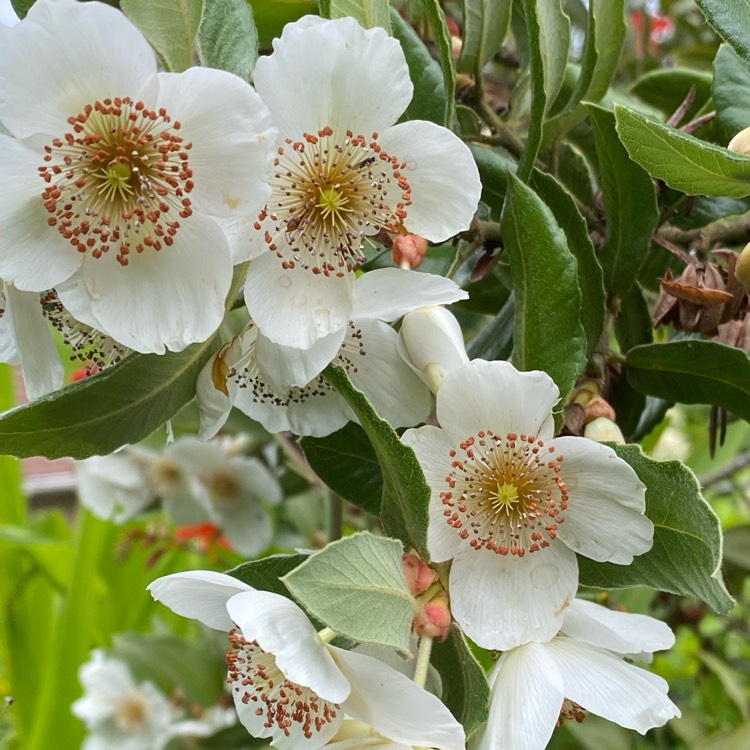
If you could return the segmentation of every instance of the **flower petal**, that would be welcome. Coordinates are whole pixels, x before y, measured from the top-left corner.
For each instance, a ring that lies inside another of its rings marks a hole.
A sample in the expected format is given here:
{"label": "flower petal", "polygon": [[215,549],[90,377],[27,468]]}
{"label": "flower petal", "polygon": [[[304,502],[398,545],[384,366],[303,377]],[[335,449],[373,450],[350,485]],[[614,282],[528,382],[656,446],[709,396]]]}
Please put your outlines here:
{"label": "flower petal", "polygon": [[264,180],[271,166],[277,133],[272,126],[270,113],[252,87],[239,77],[221,70],[195,66],[181,73],[159,73],[149,83],[142,97],[154,100],[157,111],[163,106],[181,125],[180,136],[192,144],[189,161],[194,183],[191,198],[196,209],[211,215],[230,217],[257,215],[271,194],[271,188]]}
{"label": "flower petal", "polygon": [[180,616],[198,620],[210,628],[227,631],[233,628],[234,624],[227,612],[227,604],[236,595],[254,590],[249,586],[240,580],[227,575],[211,571],[196,570],[173,574],[156,579],[147,588],[155,599],[163,603]]}
{"label": "flower petal", "polygon": [[309,349],[302,349],[279,345],[274,343],[260,332],[256,340],[256,357],[260,368],[269,384],[280,392],[294,386],[303,387],[316,378],[335,357],[347,332],[347,327],[317,339]]}
{"label": "flower petal", "polygon": [[12,282],[20,290],[40,292],[45,291],[68,278],[80,267],[83,257],[59,233],[47,223],[49,215],[44,206],[41,195],[45,185],[37,170],[43,163],[43,155],[28,144],[0,134],[0,161],[4,167],[0,171],[0,224],[4,228],[0,237],[0,278]]}
{"label": "flower petal", "polygon": [[565,696],[590,712],[643,734],[651,728],[661,726],[673,717],[680,716],[680,711],[667,697],[668,685],[661,677],[627,663],[619,657],[605,651],[582,645],[571,639],[562,636],[552,640],[546,647],[554,656],[564,677]]}
{"label": "flower petal", "polygon": [[532,642],[503,654],[490,675],[492,690],[488,721],[480,736],[476,750],[542,750],[546,747],[556,725],[564,699],[563,678],[555,660],[543,644]]}
{"label": "flower petal", "polygon": [[440,700],[391,667],[369,656],[351,651],[330,647],[333,657],[352,686],[351,693],[342,707],[348,716],[370,725],[385,737],[408,746],[416,745],[447,750],[463,750],[465,746],[464,730]]}
{"label": "flower petal", "polygon": [[670,648],[675,642],[675,637],[668,625],[654,618],[639,614],[611,610],[595,603],[580,599],[574,599],[565,612],[561,632],[584,644],[606,649],[624,655],[630,654],[649,653]]}
{"label": "flower petal", "polygon": [[405,430],[401,441],[413,449],[425,476],[426,481],[431,490],[431,497],[429,507],[429,523],[427,537],[430,555],[434,562],[442,562],[452,559],[463,545],[456,530],[448,526],[443,512],[445,508],[439,495],[446,487],[445,478],[450,468],[451,458],[449,452],[455,447],[443,429],[428,425],[417,429]]}
{"label": "flower petal", "polygon": [[71,129],[66,119],[81,112],[85,105],[104,98],[134,96],[145,79],[156,72],[156,60],[153,52],[143,36],[121,12],[102,3],[80,3],[73,0],[39,0],[32,7],[24,20],[4,36],[0,51],[0,121],[19,139],[39,132],[61,137]]}
{"label": "flower petal", "polygon": [[352,383],[365,394],[377,413],[394,427],[401,427],[422,423],[431,411],[431,398],[429,390],[403,361],[397,352],[396,345],[398,334],[385,322],[373,319],[355,319],[338,360],[346,360]]}
{"label": "flower petal", "polygon": [[560,475],[567,486],[569,500],[564,523],[558,526],[558,537],[576,552],[596,560],[624,564],[630,564],[634,556],[648,551],[653,543],[653,523],[644,515],[646,487],[638,478],[634,470],[609,447],[584,438],[572,437],[555,438],[555,448],[564,458]]}
{"label": "flower petal", "polygon": [[407,208],[407,216],[404,223],[409,232],[435,242],[441,242],[469,228],[480,198],[481,184],[474,158],[465,143],[447,129],[427,121],[412,120],[398,124],[381,134],[380,143],[387,152],[406,165],[401,171],[410,184],[412,203]]}
{"label": "flower petal", "polygon": [[448,373],[437,395],[437,417],[442,428],[458,443],[482,430],[492,429],[495,434],[504,438],[507,433],[521,433],[551,440],[553,433],[552,409],[559,399],[559,390],[550,377],[542,371],[520,372],[508,362],[500,361],[489,362],[477,359]]}
{"label": "flower petal", "polygon": [[347,129],[369,138],[372,133],[393,124],[405,110],[411,99],[413,90],[401,45],[380,27],[365,30],[352,18],[325,20],[312,16],[307,16],[285,26],[280,39],[274,40],[272,55],[258,59],[254,73],[254,82],[257,90],[270,109],[275,123],[283,135],[299,140],[304,132],[315,134],[326,125],[343,132]]}
{"label": "flower petal", "polygon": [[12,326],[28,399],[32,401],[62,387],[64,379],[64,369],[48,324],[42,313],[39,294],[35,292],[20,292],[10,284],[5,284],[6,311],[3,320],[7,319]]}
{"label": "flower petal", "polygon": [[553,637],[560,628],[565,608],[574,597],[578,583],[578,569],[576,557],[565,545],[553,541],[548,548],[520,557],[513,555],[500,555],[485,549],[475,550],[467,542],[455,557],[450,574],[450,596],[453,616],[468,636],[483,648],[507,650],[531,641],[546,641]]}
{"label": "flower petal", "polygon": [[251,262],[245,286],[245,299],[248,311],[256,324],[267,338],[280,345],[304,349],[308,349],[320,338],[342,330],[351,317],[353,274],[347,272],[343,277],[316,275],[300,266],[290,269],[282,269],[281,260],[269,251]]}
{"label": "flower petal", "polygon": [[250,590],[229,600],[227,607],[230,616],[240,629],[247,640],[256,642],[261,649],[275,656],[278,667],[289,680],[312,690],[323,700],[340,703],[350,694],[350,685],[305,614],[294,602],[280,595],[265,591]]}
{"label": "flower petal", "polygon": [[123,268],[111,252],[97,259],[87,255],[80,271],[57,289],[60,300],[77,319],[107,334],[120,343],[138,352],[163,354],[165,350],[180,351],[192,343],[206,341],[223,321],[225,300],[231,282],[232,272],[231,260],[226,240],[217,224],[209,218],[194,214],[182,226],[173,246],[157,251],[149,249],[130,256],[129,264]]}
{"label": "flower petal", "polygon": [[419,307],[448,304],[468,298],[468,294],[451,280],[438,275],[392,268],[385,268],[371,271],[362,275],[355,281],[353,290],[354,302],[352,317],[361,318],[374,318],[390,322]]}

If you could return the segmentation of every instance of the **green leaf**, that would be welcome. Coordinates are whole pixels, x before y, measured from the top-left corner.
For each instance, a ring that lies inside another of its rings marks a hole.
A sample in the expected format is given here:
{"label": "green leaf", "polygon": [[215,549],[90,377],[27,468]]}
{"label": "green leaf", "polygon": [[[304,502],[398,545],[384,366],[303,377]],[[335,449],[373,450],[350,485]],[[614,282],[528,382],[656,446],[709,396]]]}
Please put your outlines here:
{"label": "green leaf", "polygon": [[508,173],[516,170],[516,164],[511,157],[487,146],[474,143],[468,144],[480,174],[482,185],[482,201],[492,209],[499,216],[504,203],[507,185]]}
{"label": "green leaf", "polygon": [[470,359],[505,360],[509,358],[512,352],[514,319],[515,311],[515,300],[512,294],[496,315],[484,326],[480,332],[469,344],[467,348],[467,353]]}
{"label": "green leaf", "polygon": [[550,175],[534,170],[530,184],[552,212],[557,223],[564,231],[569,249],[576,259],[578,280],[581,297],[580,317],[587,341],[587,356],[591,355],[595,349],[601,335],[604,324],[605,312],[605,293],[603,283],[603,274],[590,238],[587,225],[570,194]]}
{"label": "green leaf", "polygon": [[395,9],[391,8],[390,17],[394,37],[399,40],[405,55],[411,79],[414,86],[414,96],[405,113],[409,119],[419,119],[428,120],[441,125],[445,124],[446,103],[445,84],[440,66],[430,54],[425,44],[413,28],[399,14]]}
{"label": "green leaf", "polygon": [[481,70],[501,48],[508,28],[512,0],[463,0],[463,21],[461,53],[456,67],[460,72],[481,74]]}
{"label": "green leaf", "polygon": [[300,445],[310,466],[320,479],[337,494],[349,502],[360,507],[372,515],[379,516],[383,489],[383,477],[373,448],[363,429],[351,421],[345,427],[326,437],[321,438],[303,437],[300,441]]}
{"label": "green leaf", "polygon": [[404,576],[401,559],[403,551],[400,541],[374,536],[367,532],[361,532],[328,544],[325,548],[313,554],[297,568],[283,577],[283,581],[294,597],[310,614],[341,634],[362,642],[376,643],[394,647],[406,654],[410,653],[411,626],[414,613],[414,603]]}
{"label": "green leaf", "polygon": [[447,639],[441,643],[433,643],[432,662],[442,677],[443,687],[442,701],[463,726],[468,740],[487,719],[490,693],[488,684],[484,671],[472,653],[459,627],[454,624]]}
{"label": "green leaf", "polygon": [[656,461],[646,456],[638,445],[611,445],[619,456],[630,464],[646,487],[646,515],[654,522],[654,543],[650,551],[635,558],[632,564],[626,566],[609,563],[598,563],[579,556],[580,583],[599,588],[619,588],[644,585],[652,588],[677,594],[698,597],[718,612],[725,613],[733,606],[733,600],[726,590],[721,578],[722,537],[719,519],[702,496],[698,482],[691,470],[678,461]]}
{"label": "green leaf", "polygon": [[658,212],[654,185],[648,174],[630,159],[615,131],[615,122],[612,113],[595,105],[588,105],[588,109],[595,138],[604,206],[607,219],[607,239],[598,257],[603,269],[605,286],[612,293],[621,296],[626,294],[634,282],[649,250],[652,234],[658,220]]}
{"label": "green leaf", "polygon": [[596,46],[596,19],[594,11],[594,5],[589,3],[586,38],[580,61],[580,70],[573,88],[563,108],[556,116],[560,117],[568,114],[575,108],[585,96],[591,84],[598,57],[598,52]]}
{"label": "green leaf", "polygon": [[108,454],[125,444],[132,444],[141,441],[173,416],[194,397],[196,379],[204,364],[219,347],[217,338],[193,345],[181,352],[162,355],[133,354],[117,365],[101,373],[68,386],[30,404],[19,407],[0,416],[0,453],[22,457],[42,455],[52,459],[66,456],[81,459],[98,454]]}
{"label": "green leaf", "polygon": [[697,0],[698,5],[709,23],[724,41],[728,42],[744,59],[750,62],[750,38],[747,33],[750,26],[750,3],[746,0]]}
{"label": "green leaf", "polygon": [[580,318],[581,302],[576,259],[569,249],[565,235],[551,211],[534,192],[514,176],[509,175],[508,190],[502,223],[506,247],[510,260],[515,298],[515,314],[513,364],[520,370],[540,369],[547,372],[557,384],[563,398],[574,385],[586,363],[586,340]]}
{"label": "green leaf", "polygon": [[250,79],[258,54],[258,36],[251,7],[245,0],[211,0],[206,5],[196,40],[196,47],[201,65],[231,72],[246,80]]}
{"label": "green leaf", "polygon": [[707,71],[681,67],[663,68],[649,71],[637,79],[630,88],[630,93],[645,103],[658,109],[670,116],[682,104],[694,84],[696,88],[695,100],[684,117],[685,121],[695,116],[711,96],[712,75]]}
{"label": "green leaf", "polygon": [[732,153],[726,149],[703,141],[662,124],[654,122],[639,114],[620,106],[615,106],[617,131],[631,158],[653,176],[662,180],[672,188],[691,195],[713,195],[739,198],[750,195],[750,157]]}
{"label": "green leaf", "polygon": [[592,102],[600,100],[608,90],[618,66],[627,32],[627,26],[625,22],[625,0],[592,0],[592,5],[596,21],[596,47],[597,55],[595,68],[585,98]]}
{"label": "green leaf", "polygon": [[272,592],[289,598],[289,590],[283,584],[280,579],[308,559],[308,555],[298,554],[290,554],[288,555],[274,555],[257,560],[243,563],[225,572],[230,575],[257,589]]}
{"label": "green leaf", "polygon": [[726,531],[724,541],[724,558],[726,562],[733,564],[742,568],[746,571],[750,572],[750,524],[744,524],[730,528]]}
{"label": "green leaf", "polygon": [[16,14],[21,19],[25,18],[26,15],[33,4],[34,4],[35,0],[11,0],[11,4]]}
{"label": "green leaf", "polygon": [[750,125],[750,64],[738,55],[731,46],[724,44],[719,47],[713,62],[713,85],[712,92],[718,118],[729,131],[733,135]]}
{"label": "green leaf", "polygon": [[750,360],[744,351],[714,341],[696,340],[683,340],[635,347],[627,355],[628,377],[633,387],[645,394],[688,404],[711,404],[723,408],[750,422]]}
{"label": "green leaf", "polygon": [[537,0],[522,0],[529,50],[529,69],[531,98],[530,115],[526,146],[519,162],[517,172],[518,177],[524,181],[528,180],[542,142],[544,117],[547,109],[547,96],[545,87],[547,83],[547,73],[545,66],[546,61],[543,52],[542,38],[543,34],[537,12]]}
{"label": "green leaf", "polygon": [[[318,13],[318,0],[247,0],[252,8],[259,37],[261,49],[270,49],[273,39],[280,36],[284,26],[297,20],[305,15]],[[321,15],[326,15],[321,9]]]}
{"label": "green leaf", "polygon": [[447,26],[445,15],[439,0],[423,0],[425,14],[430,23],[438,49],[444,82],[445,100],[445,110],[442,124],[452,130],[455,119],[455,95],[456,79],[451,36]]}
{"label": "green leaf", "polygon": [[383,495],[381,507],[381,521],[387,534],[400,539],[406,547],[413,546],[424,559],[430,559],[426,546],[426,533],[430,492],[420,466],[412,449],[402,443],[392,427],[377,415],[364,395],[352,385],[344,368],[329,365],[324,372],[325,377],[345,399],[356,415],[371,443],[379,462],[384,478]]}
{"label": "green leaf", "polygon": [[388,0],[330,0],[328,4],[328,18],[354,17],[364,28],[371,28],[377,26],[383,27],[390,33],[391,29]]}
{"label": "green leaf", "polygon": [[570,19],[563,10],[561,0],[536,0],[536,15],[539,27],[539,47],[543,61],[543,68],[545,99],[545,108],[549,109],[555,102],[562,86],[564,80],[570,42]]}
{"label": "green leaf", "polygon": [[121,0],[120,8],[140,30],[159,55],[167,70],[180,72],[194,65],[193,52],[194,40],[200,26],[203,12],[203,0]]}

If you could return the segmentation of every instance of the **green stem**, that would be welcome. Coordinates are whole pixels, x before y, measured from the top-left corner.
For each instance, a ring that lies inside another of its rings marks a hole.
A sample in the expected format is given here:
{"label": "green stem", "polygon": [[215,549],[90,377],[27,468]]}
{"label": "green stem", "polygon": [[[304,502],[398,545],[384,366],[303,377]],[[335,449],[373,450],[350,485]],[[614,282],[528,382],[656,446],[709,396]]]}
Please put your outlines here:
{"label": "green stem", "polygon": [[417,663],[415,668],[414,681],[418,686],[424,688],[426,684],[433,641],[433,638],[428,636],[422,636],[419,643],[417,659]]}

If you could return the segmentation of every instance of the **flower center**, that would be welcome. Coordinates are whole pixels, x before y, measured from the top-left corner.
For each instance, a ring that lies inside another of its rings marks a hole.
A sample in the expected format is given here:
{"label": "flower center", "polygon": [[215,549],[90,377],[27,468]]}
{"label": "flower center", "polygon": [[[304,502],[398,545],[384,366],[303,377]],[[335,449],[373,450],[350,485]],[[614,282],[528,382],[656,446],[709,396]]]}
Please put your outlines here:
{"label": "flower center", "polygon": [[557,534],[557,528],[564,520],[562,514],[567,507],[568,497],[566,485],[559,475],[563,456],[554,456],[555,448],[532,436],[510,433],[501,438],[488,429],[466,439],[457,450],[450,450],[451,470],[445,478],[448,488],[440,493],[446,521],[474,549],[487,549],[501,555],[513,554],[520,557],[547,547]]}
{"label": "flower center", "polygon": [[583,707],[569,699],[565,697],[560,711],[560,715],[556,724],[557,728],[561,726],[564,720],[573,720],[580,724],[584,721],[587,716]]}
{"label": "flower center", "polygon": [[[316,134],[304,133],[301,141],[286,140],[274,161],[275,171],[271,181],[274,191],[273,199],[262,212],[254,228],[259,231],[265,229],[264,237],[270,249],[282,259],[285,268],[292,268],[298,263],[316,273],[343,275],[346,270],[356,268],[364,259],[361,251],[363,238],[381,231],[401,232],[411,200],[410,186],[402,172],[406,165],[384,151],[375,132],[370,139],[349,132],[335,134],[331,127],[325,127]],[[281,234],[292,249],[292,256],[288,257],[278,248],[277,239]]]}
{"label": "flower center", "polygon": [[123,346],[107,335],[75,319],[62,304],[53,289],[41,295],[43,314],[60,334],[64,343],[72,348],[71,360],[77,359],[86,364],[86,374],[91,375],[118,363],[132,351],[128,348]]}
{"label": "flower center", "polygon": [[294,726],[308,739],[337,717],[341,705],[322,700],[308,688],[289,681],[279,669],[274,656],[263,651],[256,642],[249,642],[234,628],[229,634],[230,646],[227,651],[228,681],[236,693],[240,694],[243,704],[255,704],[257,716],[265,716],[265,727],[280,730],[289,737]]}
{"label": "flower center", "polygon": [[147,247],[157,251],[172,244],[182,219],[187,219],[192,212],[189,194],[194,188],[188,153],[192,146],[179,136],[180,122],[172,120],[165,109],[149,110],[142,101],[134,102],[127,97],[103,100],[87,105],[80,114],[67,118],[72,130],[45,147],[44,165],[38,170],[47,185],[41,195],[49,215],[47,222],[78,250],[97,259],[115,247],[117,261],[125,267],[132,251],[143,252]]}
{"label": "flower center", "polygon": [[131,732],[139,728],[145,723],[148,711],[148,707],[147,702],[144,696],[136,693],[133,693],[128,695],[118,703],[115,714],[115,722],[120,729],[127,732]]}

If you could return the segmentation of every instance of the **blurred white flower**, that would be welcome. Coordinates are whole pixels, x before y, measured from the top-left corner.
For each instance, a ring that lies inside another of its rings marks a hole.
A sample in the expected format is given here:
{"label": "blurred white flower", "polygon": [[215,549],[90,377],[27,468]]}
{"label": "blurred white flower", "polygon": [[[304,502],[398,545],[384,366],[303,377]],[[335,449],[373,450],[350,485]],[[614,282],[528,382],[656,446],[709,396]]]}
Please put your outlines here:
{"label": "blurred white flower", "polygon": [[235,258],[222,226],[258,211],[271,192],[264,180],[276,135],[268,111],[252,88],[238,77],[210,68],[192,68],[182,73],[158,73],[155,54],[139,31],[121,12],[101,3],[80,3],[73,0],[37,0],[24,20],[12,28],[0,27],[0,120],[12,137],[0,134],[0,225],[0,276],[22,291],[46,292],[54,287],[63,305],[76,319],[135,351],[161,353],[207,339],[221,322]]}
{"label": "blurred white flower", "polygon": [[489,718],[476,746],[478,750],[544,750],[560,718],[582,719],[587,711],[643,734],[651,728],[661,726],[681,712],[667,697],[668,685],[661,677],[626,662],[624,656],[649,655],[654,651],[666,649],[674,645],[674,636],[666,624],[647,616],[612,611],[592,603],[575,599],[566,609],[560,633],[547,642],[533,642],[505,652],[490,674],[491,698]]}
{"label": "blurred white flower", "polygon": [[169,700],[150,682],[136,683],[126,664],[120,660],[106,656],[103,651],[95,650],[90,661],[82,665],[79,671],[79,679],[84,688],[84,695],[73,703],[71,711],[86,724],[89,733],[81,750],[161,750],[170,738],[173,715]]}
{"label": "blurred white flower", "polygon": [[549,640],[559,629],[562,617],[578,586],[578,568],[576,554],[624,565],[653,546],[653,524],[645,515],[645,488],[631,467],[606,446],[581,437],[554,437],[553,408],[560,398],[558,388],[545,372],[519,372],[508,362],[475,360],[448,373],[436,396],[436,412],[440,427],[426,426],[405,431],[402,440],[414,450],[431,489],[428,549],[434,562],[452,561],[449,582],[450,605],[454,617],[468,636],[483,647],[506,650],[530,641]]}
{"label": "blurred white flower", "polygon": [[154,597],[180,615],[196,619],[209,627],[229,632],[230,647],[227,653],[228,678],[241,724],[255,737],[270,737],[278,750],[297,750],[322,747],[337,733],[345,715],[369,724],[380,734],[406,746],[412,746],[422,742],[443,750],[464,750],[464,731],[439,700],[387,665],[371,657],[335,647],[323,641],[301,609],[289,599],[270,592],[258,591],[230,576],[208,571],[189,571],[159,578],[148,587]]}
{"label": "blurred white flower", "polygon": [[352,317],[353,270],[361,263],[363,239],[383,231],[394,234],[415,233],[431,241],[443,241],[468,228],[478,203],[481,187],[476,166],[467,146],[449,130],[429,122],[412,120],[395,125],[412,98],[413,88],[403,50],[382,28],[363,29],[352,17],[329,20],[308,16],[285,26],[272,54],[257,60],[254,82],[284,139],[275,159],[272,180],[273,193],[259,217],[249,256],[254,256],[246,281],[245,298],[250,315],[265,337],[280,345],[308,350],[318,339],[343,332]]}
{"label": "blurred white flower", "polygon": [[409,426],[422,422],[430,411],[430,398],[427,390],[397,352],[397,334],[388,324],[416,307],[456,301],[468,295],[453,282],[437,275],[394,269],[380,269],[363,274],[354,283],[354,306],[349,324],[342,334],[335,333],[320,339],[307,350],[275,345],[252,324],[209,360],[199,376],[196,388],[201,415],[201,438],[211,437],[222,427],[233,405],[259,422],[270,432],[288,430],[301,435],[324,436],[357,419],[344,400],[319,373],[331,362],[346,368],[354,385],[365,393],[378,414],[395,427]]}
{"label": "blurred white flower", "polygon": [[405,315],[400,328],[397,346],[399,354],[435,395],[449,371],[469,362],[460,325],[454,316],[442,306],[430,306],[413,310]]}

